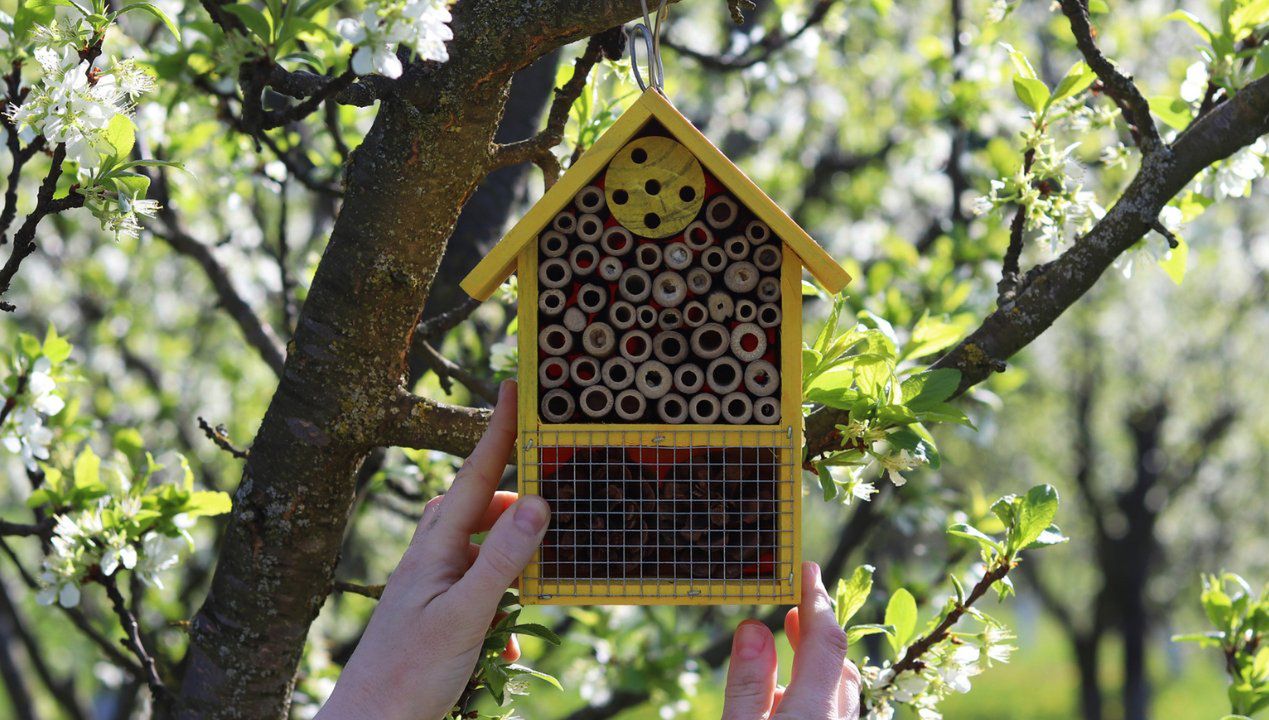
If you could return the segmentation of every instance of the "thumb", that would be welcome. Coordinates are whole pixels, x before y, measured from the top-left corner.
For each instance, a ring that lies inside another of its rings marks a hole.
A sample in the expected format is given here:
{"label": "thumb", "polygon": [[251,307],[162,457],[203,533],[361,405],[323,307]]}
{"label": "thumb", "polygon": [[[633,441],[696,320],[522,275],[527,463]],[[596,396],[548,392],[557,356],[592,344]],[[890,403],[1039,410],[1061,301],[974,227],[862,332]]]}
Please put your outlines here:
{"label": "thumb", "polygon": [[550,511],[546,502],[538,496],[522,496],[496,522],[481,545],[477,559],[465,575],[453,587],[457,597],[467,598],[474,608],[487,616],[494,612],[502,595],[512,584],[532,558],[547,529]]}

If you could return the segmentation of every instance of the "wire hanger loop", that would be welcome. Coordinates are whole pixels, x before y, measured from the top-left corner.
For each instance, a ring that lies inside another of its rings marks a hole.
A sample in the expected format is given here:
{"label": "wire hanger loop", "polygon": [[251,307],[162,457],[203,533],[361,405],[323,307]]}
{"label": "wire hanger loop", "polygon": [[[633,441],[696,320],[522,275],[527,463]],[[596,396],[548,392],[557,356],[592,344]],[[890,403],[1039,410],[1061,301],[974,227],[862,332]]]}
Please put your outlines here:
{"label": "wire hanger loop", "polygon": [[[668,15],[668,0],[660,0],[655,16],[655,21],[650,17],[647,0],[640,0],[643,17],[643,21],[633,25],[629,30],[629,39],[631,63],[635,78],[640,88],[645,91],[651,87],[660,92],[664,91],[664,72],[660,49],[660,39],[663,22]],[[648,76],[646,81],[640,70],[638,54],[638,46],[642,42],[645,51]]]}

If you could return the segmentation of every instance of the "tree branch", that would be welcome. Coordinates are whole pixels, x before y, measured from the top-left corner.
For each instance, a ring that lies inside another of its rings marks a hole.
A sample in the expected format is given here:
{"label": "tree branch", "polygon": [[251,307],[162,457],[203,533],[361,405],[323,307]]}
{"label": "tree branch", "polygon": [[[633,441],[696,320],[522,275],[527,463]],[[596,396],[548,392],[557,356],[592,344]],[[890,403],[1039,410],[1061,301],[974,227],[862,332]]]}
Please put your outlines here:
{"label": "tree branch", "polygon": [[389,409],[380,432],[380,445],[436,450],[460,457],[466,457],[475,446],[487,425],[491,411],[438,403],[403,391]]}
{"label": "tree branch", "polygon": [[238,459],[246,459],[249,455],[249,450],[241,450],[234,446],[224,425],[212,426],[203,416],[198,416],[197,420],[199,427],[208,439],[212,441],[216,446]]}
{"label": "tree branch", "polygon": [[437,375],[446,393],[452,393],[452,380],[457,380],[475,394],[481,398],[492,404],[497,402],[497,389],[481,378],[445,357],[434,347],[426,341],[416,340],[413,345]]}
{"label": "tree branch", "polygon": [[695,50],[667,39],[662,39],[661,44],[674,50],[685,57],[690,58],[709,70],[720,72],[730,72],[746,69],[767,61],[774,55],[785,48],[815,26],[822,22],[829,10],[836,0],[818,0],[800,26],[786,34],[779,26],[768,32],[759,40],[749,45],[743,50],[734,54],[718,55]]}
{"label": "tree branch", "polygon": [[137,619],[127,605],[114,576],[102,576],[98,580],[103,586],[125,633],[124,644],[137,658],[143,671],[143,677],[156,702],[162,701],[168,694],[167,688],[159,675],[154,659],[149,653],[143,644]]}
{"label": "tree branch", "polygon": [[1164,144],[1151,115],[1148,102],[1130,76],[1121,72],[1116,65],[1105,56],[1095,42],[1094,36],[1096,31],[1092,28],[1086,0],[1059,0],[1063,11],[1067,17],[1077,45],[1089,66],[1097,75],[1105,92],[1114,100],[1121,110],[1136,143],[1145,155],[1149,155],[1163,148]]}
{"label": "tree branch", "polygon": [[[66,152],[64,144],[59,144],[52,153],[50,169],[38,190],[36,206],[26,218],[15,235],[13,249],[8,260],[0,270],[0,296],[6,294],[23,260],[36,250],[35,235],[37,227],[44,217],[70,209],[83,206],[85,198],[73,190],[65,197],[54,199]],[[0,301],[0,310],[11,311],[15,309],[12,304]]]}
{"label": "tree branch", "polygon": [[[962,372],[958,395],[1004,368],[1004,362],[1039,336],[1092,286],[1116,258],[1144,236],[1164,205],[1205,168],[1233,154],[1269,131],[1269,76],[1258,78],[1182,133],[1168,151],[1147,155],[1132,182],[1105,216],[1067,251],[1029,276],[1010,305],[997,308],[973,333],[935,363],[934,368],[953,368]],[[807,417],[807,450],[809,458],[833,449],[833,428],[846,421],[845,412],[823,407]]]}
{"label": "tree branch", "polygon": [[0,536],[38,536],[45,539],[51,537],[54,522],[53,518],[47,518],[35,524],[16,523],[0,520]]}
{"label": "tree branch", "polygon": [[360,595],[366,597],[377,600],[381,598],[385,585],[381,584],[369,585],[364,585],[345,581],[335,580],[333,586],[333,591]]}

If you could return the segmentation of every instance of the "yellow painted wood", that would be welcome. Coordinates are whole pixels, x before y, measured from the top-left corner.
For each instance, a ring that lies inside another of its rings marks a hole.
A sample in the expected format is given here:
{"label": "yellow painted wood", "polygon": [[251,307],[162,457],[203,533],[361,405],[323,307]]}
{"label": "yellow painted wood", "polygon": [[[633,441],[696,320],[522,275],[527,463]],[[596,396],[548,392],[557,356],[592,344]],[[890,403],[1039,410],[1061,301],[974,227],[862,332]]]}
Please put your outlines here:
{"label": "yellow painted wood", "polygon": [[636,101],[569,169],[517,223],[460,284],[464,291],[475,299],[486,300],[513,271],[517,255],[525,245],[535,241],[538,234],[562,208],[566,207],[579,190],[590,183],[620,148],[643,127],[651,115],[646,103]]}
{"label": "yellow painted wood", "polygon": [[802,533],[802,496],[801,487],[804,437],[803,430],[801,375],[802,371],[802,299],[801,288],[802,268],[796,263],[787,262],[788,243],[783,246],[786,253],[786,261],[782,263],[780,272],[782,321],[780,327],[781,423],[790,427],[794,439],[791,451],[793,456],[787,460],[793,469],[794,482],[779,487],[792,493],[792,499],[781,496],[780,501],[791,499],[794,505],[793,522],[793,543],[787,558],[782,557],[780,561],[789,563],[793,571],[793,589],[795,597],[799,596],[801,585]]}
{"label": "yellow painted wood", "polygon": [[591,182],[619,150],[634,137],[649,119],[655,118],[760,219],[767,223],[779,238],[788,243],[801,262],[829,292],[838,293],[850,280],[850,275],[800,227],[684,117],[657,90],[647,90],[530,210],[468,275],[460,284],[470,296],[482,301],[488,298],[515,268],[515,258],[525,244],[536,239],[537,235],[557,213],[569,203],[578,190]]}
{"label": "yellow painted wood", "polygon": [[772,200],[720,151],[717,147],[674,108],[666,98],[653,90],[648,90],[641,97],[638,104],[644,104],[655,118],[680,142],[689,148],[701,163],[749,209],[789,246],[814,277],[831,293],[839,292],[852,279],[845,270]]}
{"label": "yellow painted wood", "polygon": [[[534,418],[539,443],[544,446],[653,446],[669,448],[710,447],[770,447],[773,435],[784,439],[787,423],[772,425],[751,424],[743,425],[722,425],[584,424],[544,424]],[[522,383],[530,384],[526,377]]]}
{"label": "yellow painted wood", "polygon": [[635,139],[624,146],[611,160],[604,177],[607,206],[619,223],[636,235],[651,238],[665,238],[680,232],[695,219],[705,200],[705,178],[700,164],[685,146],[667,137],[649,136]]}
{"label": "yellow painted wood", "polygon": [[696,606],[726,604],[739,605],[778,604],[797,604],[799,596],[797,584],[786,579],[737,581],[733,580],[632,580],[614,579],[558,582],[550,581],[528,581],[532,591],[522,585],[521,602],[527,605],[663,605]]}
{"label": "yellow painted wood", "polygon": [[[538,413],[538,350],[537,346],[538,328],[538,250],[536,242],[522,247],[518,257],[518,270],[520,281],[518,285],[518,384],[517,403],[518,428],[522,431],[517,449],[517,490],[522,495],[540,495],[537,476],[530,476],[524,445],[526,435],[523,431],[536,429]],[[530,567],[536,567],[540,560],[540,550],[534,554]],[[528,593],[531,589],[522,585],[522,591]]]}

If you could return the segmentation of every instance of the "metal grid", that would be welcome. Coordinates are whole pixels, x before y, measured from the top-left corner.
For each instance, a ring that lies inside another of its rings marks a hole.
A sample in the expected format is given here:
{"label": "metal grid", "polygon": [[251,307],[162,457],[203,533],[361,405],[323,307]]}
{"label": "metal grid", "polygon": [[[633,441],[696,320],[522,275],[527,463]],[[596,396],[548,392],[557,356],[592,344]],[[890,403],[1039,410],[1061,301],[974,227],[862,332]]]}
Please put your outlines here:
{"label": "metal grid", "polygon": [[589,431],[531,430],[520,434],[521,491],[542,495],[552,507],[551,525],[540,551],[521,579],[527,602],[664,604],[673,603],[769,603],[789,601],[795,595],[797,555],[796,468],[797,443],[790,427],[725,430],[624,431],[620,429]]}

